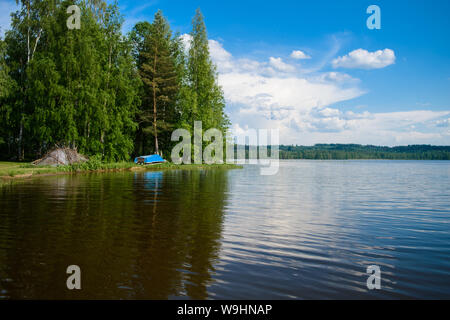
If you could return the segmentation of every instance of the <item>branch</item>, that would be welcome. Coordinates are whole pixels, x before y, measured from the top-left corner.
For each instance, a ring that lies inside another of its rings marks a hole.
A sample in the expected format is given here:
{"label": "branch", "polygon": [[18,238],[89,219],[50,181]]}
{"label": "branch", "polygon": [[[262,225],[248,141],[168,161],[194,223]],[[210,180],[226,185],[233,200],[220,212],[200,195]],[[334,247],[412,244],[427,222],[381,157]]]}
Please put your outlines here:
{"label": "branch", "polygon": [[41,36],[42,31],[42,27],[39,31],[38,36],[37,36],[33,51],[32,56],[31,60],[32,59],[33,59],[37,46],[39,40]]}

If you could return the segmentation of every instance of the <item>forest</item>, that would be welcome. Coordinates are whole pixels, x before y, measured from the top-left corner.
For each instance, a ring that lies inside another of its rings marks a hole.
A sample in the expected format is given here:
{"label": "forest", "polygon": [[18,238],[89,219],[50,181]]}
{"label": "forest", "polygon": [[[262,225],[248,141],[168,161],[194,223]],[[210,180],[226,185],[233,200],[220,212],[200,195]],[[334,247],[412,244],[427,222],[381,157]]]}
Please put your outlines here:
{"label": "forest", "polygon": [[413,145],[392,147],[354,144],[317,144],[313,146],[287,146],[283,145],[279,146],[279,155],[280,159],[307,159],[324,160],[331,159],[336,160],[359,159],[378,159],[401,160],[450,160],[450,146]]}
{"label": "forest", "polygon": [[[156,153],[169,157],[174,142],[170,140],[172,131],[177,128],[183,128],[193,132],[193,121],[202,121],[204,131],[215,127],[225,133],[229,126],[229,121],[224,111],[225,105],[222,89],[218,84],[216,68],[210,57],[207,33],[203,15],[199,9],[193,14],[192,27],[186,46],[180,34],[172,31],[167,19],[160,10],[155,13],[153,21],[138,22],[126,35],[122,31],[123,18],[117,4],[109,4],[101,0],[42,0],[38,1],[20,0],[18,11],[13,13],[11,27],[0,41],[0,160],[24,161],[38,158],[56,146],[71,147],[88,156],[95,155],[105,161],[129,160],[131,156]],[[80,29],[68,29],[67,22],[69,16],[67,8],[75,4],[80,8]]]}

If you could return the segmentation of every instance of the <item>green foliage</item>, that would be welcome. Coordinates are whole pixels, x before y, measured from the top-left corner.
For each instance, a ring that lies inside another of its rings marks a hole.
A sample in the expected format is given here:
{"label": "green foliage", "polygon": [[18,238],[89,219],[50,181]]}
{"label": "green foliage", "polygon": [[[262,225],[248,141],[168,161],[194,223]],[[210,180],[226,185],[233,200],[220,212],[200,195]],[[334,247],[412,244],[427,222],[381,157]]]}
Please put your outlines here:
{"label": "green foliage", "polygon": [[[11,30],[7,31],[4,41],[0,41],[0,157],[4,159],[36,159],[56,145],[76,148],[79,152],[90,156],[98,154],[102,161],[117,161],[129,159],[132,153],[141,154],[159,152],[168,157],[173,145],[170,138],[173,130],[180,127],[186,128],[192,132],[194,120],[202,121],[204,130],[214,127],[226,131],[229,124],[225,114],[223,93],[217,83],[217,71],[210,58],[205,24],[199,9],[193,21],[192,44],[187,58],[179,34],[172,34],[169,24],[160,11],[155,14],[154,22],[139,22],[127,38],[120,33],[123,20],[116,4],[108,4],[102,0],[44,0],[38,1],[20,0],[18,11],[12,14]],[[66,25],[68,15],[65,9],[74,3],[81,8],[81,29],[69,30]],[[93,168],[99,164],[90,161],[86,166]]]}
{"label": "green foliage", "polygon": [[101,168],[103,164],[102,160],[100,155],[97,155],[90,157],[88,161],[74,164],[73,164],[68,167],[72,170],[69,171],[82,171],[97,170]]}
{"label": "green foliage", "polygon": [[204,131],[212,128],[216,128],[222,131],[224,136],[229,126],[229,120],[224,112],[225,104],[222,90],[218,84],[216,68],[210,57],[209,48],[205,24],[201,13],[198,9],[193,20],[193,27],[189,44],[189,52],[187,56],[179,34],[172,35],[169,24],[160,11],[156,12],[153,23],[143,22],[137,23],[129,36],[134,46],[134,54],[141,78],[144,84],[142,92],[142,103],[137,114],[137,121],[139,125],[135,145],[136,154],[147,154],[158,151],[168,157],[173,146],[170,138],[174,129],[183,128],[193,133],[194,121],[202,121]]}
{"label": "green foliage", "polygon": [[11,79],[9,77],[9,73],[8,68],[5,57],[6,55],[6,45],[4,41],[0,38],[0,99],[1,99],[7,96],[9,92],[10,83]]}
{"label": "green foliage", "polygon": [[204,18],[200,10],[198,8],[192,22],[193,28],[190,34],[191,38],[187,66],[187,79],[188,91],[186,95],[187,102],[185,105],[189,110],[185,110],[187,126],[192,128],[194,121],[202,121],[204,131],[212,128],[216,128],[225,133],[229,126],[229,120],[224,112],[225,104],[222,89],[218,84],[216,67],[212,62],[209,51],[209,46]]}
{"label": "green foliage", "polygon": [[8,97],[12,90],[14,86],[14,82],[9,75],[9,70],[8,65],[6,59],[6,51],[7,47],[5,42],[0,38],[0,145],[5,144],[7,139],[8,133],[8,125],[9,115],[12,111],[9,105],[6,104]]}
{"label": "green foliage", "polygon": [[15,111],[8,116],[8,134],[11,141],[19,141],[9,146],[8,154],[13,155],[12,148],[17,150],[16,157],[20,159],[24,157],[35,158],[56,144],[73,147],[88,155],[99,154],[106,160],[128,159],[133,149],[133,141],[136,125],[134,121],[135,113],[140,101],[138,93],[140,84],[134,65],[131,42],[123,37],[121,33],[122,18],[116,5],[107,5],[102,1],[78,1],[74,2],[81,8],[81,30],[69,30],[66,26],[67,15],[66,10],[74,1],[49,1],[31,2],[23,1],[19,10],[14,16],[11,30],[7,32],[6,37],[11,74],[18,84],[18,90],[12,94],[10,109]]}
{"label": "green foliage", "polygon": [[[173,37],[168,22],[159,10],[155,15],[153,23],[150,25],[143,23],[137,24],[132,34],[132,38],[138,39],[134,41],[139,51],[137,58],[140,77],[143,82],[144,86],[142,93],[142,103],[138,113],[138,117],[139,129],[137,139],[139,153],[149,153],[151,148],[154,153],[159,153],[160,145],[168,149],[170,142],[170,133],[174,130],[177,123],[179,113],[177,109],[178,103],[178,94],[180,86],[180,80],[177,74],[177,61],[176,38]],[[153,138],[150,142],[149,135]]]}
{"label": "green foliage", "polygon": [[414,145],[407,146],[389,147],[372,146],[370,145],[365,146],[354,144],[317,144],[313,146],[279,146],[280,154],[279,152],[280,159],[312,159],[323,160],[332,159],[336,160],[359,159],[379,159],[402,160],[450,160],[450,146],[444,146]]}

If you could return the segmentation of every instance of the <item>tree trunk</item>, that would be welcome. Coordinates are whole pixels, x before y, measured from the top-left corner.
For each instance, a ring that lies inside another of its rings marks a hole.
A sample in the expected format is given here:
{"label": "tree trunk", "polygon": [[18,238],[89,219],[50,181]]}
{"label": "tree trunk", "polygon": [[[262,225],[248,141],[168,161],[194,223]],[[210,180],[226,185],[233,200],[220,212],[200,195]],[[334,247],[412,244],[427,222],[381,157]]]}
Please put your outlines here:
{"label": "tree trunk", "polygon": [[157,54],[157,47],[156,50],[154,57],[153,79],[153,84],[152,82],[153,90],[153,110],[154,114],[153,121],[154,130],[155,144],[155,148],[156,154],[159,154],[158,138],[157,133],[157,113],[156,94],[156,79],[155,81],[156,76],[156,72]]}
{"label": "tree trunk", "polygon": [[22,115],[20,122],[19,136],[18,147],[18,161],[22,161],[23,159],[23,149],[22,145],[23,135],[23,117]]}
{"label": "tree trunk", "polygon": [[[23,149],[23,118],[23,114],[21,114],[19,129],[18,153],[18,161],[22,161],[24,152]],[[30,3],[28,0],[27,5],[27,65],[26,63],[27,67],[30,61],[30,53],[31,55],[30,46]]]}
{"label": "tree trunk", "polygon": [[143,128],[139,127],[138,132],[138,136],[139,146],[137,150],[139,155],[143,155],[144,147],[144,138],[143,134],[142,129]]}
{"label": "tree trunk", "polygon": [[30,3],[28,0],[27,7],[27,26],[28,24],[27,33],[27,65],[30,61],[30,25]]}

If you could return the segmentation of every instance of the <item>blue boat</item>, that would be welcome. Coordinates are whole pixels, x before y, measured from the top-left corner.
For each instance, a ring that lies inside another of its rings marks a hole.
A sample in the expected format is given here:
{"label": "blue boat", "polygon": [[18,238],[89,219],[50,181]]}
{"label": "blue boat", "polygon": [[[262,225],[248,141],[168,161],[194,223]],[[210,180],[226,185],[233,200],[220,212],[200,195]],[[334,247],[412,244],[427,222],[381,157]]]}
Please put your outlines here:
{"label": "blue boat", "polygon": [[134,161],[137,164],[145,164],[143,165],[152,164],[163,163],[167,161],[162,158],[162,157],[156,154],[155,155],[151,155],[136,157]]}

